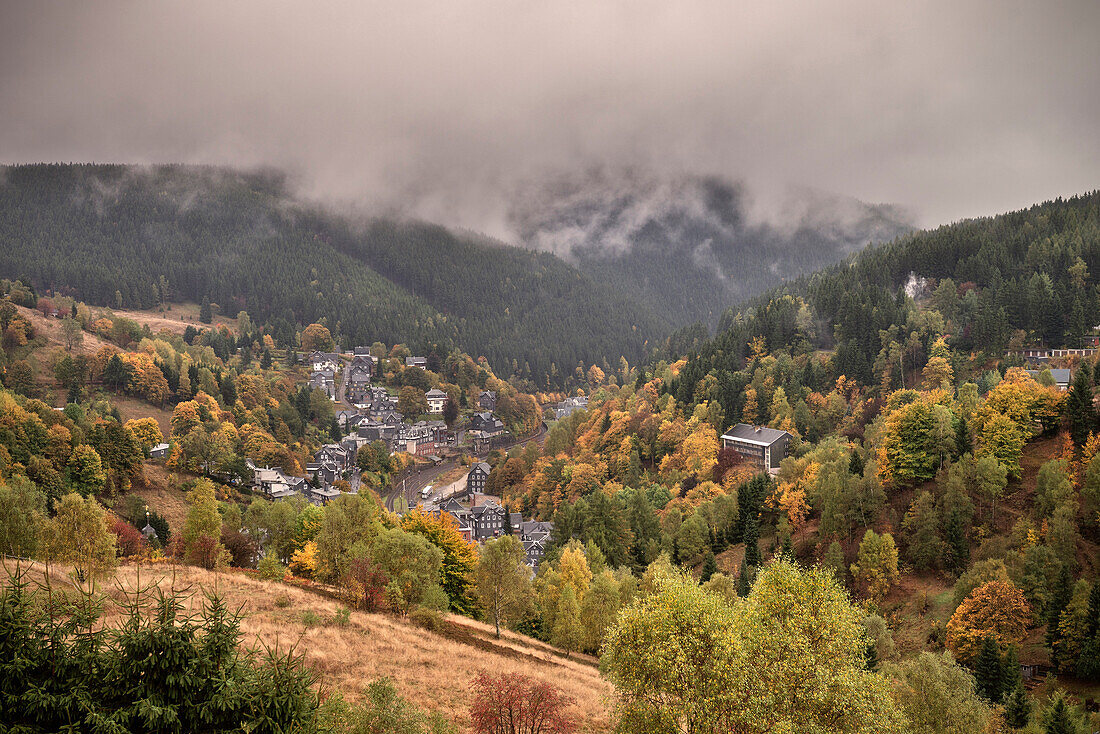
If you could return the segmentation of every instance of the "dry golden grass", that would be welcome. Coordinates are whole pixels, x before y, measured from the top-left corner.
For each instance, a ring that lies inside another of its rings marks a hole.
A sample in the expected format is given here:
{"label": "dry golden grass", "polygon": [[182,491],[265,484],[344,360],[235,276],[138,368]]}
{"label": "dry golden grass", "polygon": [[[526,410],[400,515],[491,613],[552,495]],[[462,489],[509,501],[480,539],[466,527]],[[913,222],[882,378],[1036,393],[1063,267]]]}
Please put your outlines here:
{"label": "dry golden grass", "polygon": [[224,316],[215,316],[211,325],[202,324],[199,320],[200,304],[190,303],[182,304],[169,304],[167,311],[114,310],[113,313],[134,321],[141,325],[148,325],[151,331],[155,334],[162,330],[166,330],[173,333],[182,334],[190,324],[198,329],[225,324],[235,331],[238,321]]}
{"label": "dry golden grass", "polygon": [[130,493],[142,498],[149,507],[163,516],[167,521],[172,532],[176,533],[182,530],[189,508],[185,492],[179,488],[180,479],[178,474],[173,482],[169,472],[162,463],[154,461],[146,461],[143,466],[144,486],[135,485]]}
{"label": "dry golden grass", "polygon": [[[498,642],[490,626],[460,617],[450,617],[443,634],[436,634],[389,615],[352,612],[347,626],[338,626],[331,621],[342,604],[319,593],[236,573],[219,573],[186,566],[123,566],[116,570],[114,598],[122,599],[122,591],[152,584],[184,592],[191,610],[201,609],[205,592],[218,591],[233,608],[242,607],[243,645],[294,646],[306,663],[321,675],[322,684],[340,691],[348,700],[357,700],[366,684],[386,675],[404,697],[423,709],[438,709],[454,721],[462,732],[470,732],[469,685],[479,672],[494,674],[519,672],[555,685],[576,700],[575,711],[582,721],[581,732],[610,732],[613,687],[600,676],[593,659],[583,655],[567,659],[557,650],[541,642],[509,632]],[[308,611],[318,616],[321,623],[307,627],[302,618]]]}

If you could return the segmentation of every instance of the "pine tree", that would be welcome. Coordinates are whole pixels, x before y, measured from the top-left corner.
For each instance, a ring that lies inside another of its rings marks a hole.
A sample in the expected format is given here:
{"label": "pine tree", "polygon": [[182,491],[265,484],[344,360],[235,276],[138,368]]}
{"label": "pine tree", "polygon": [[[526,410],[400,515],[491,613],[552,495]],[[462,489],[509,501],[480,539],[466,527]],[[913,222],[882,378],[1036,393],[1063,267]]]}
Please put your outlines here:
{"label": "pine tree", "polygon": [[1022,685],[1022,679],[1017,649],[1015,645],[1009,644],[1001,661],[1001,684],[1002,696]]}
{"label": "pine tree", "polygon": [[962,512],[954,507],[949,513],[945,527],[944,535],[947,546],[947,555],[946,564],[951,570],[960,571],[966,568],[969,560],[969,543],[966,537],[965,525],[963,521]]}
{"label": "pine tree", "polygon": [[753,573],[751,567],[744,563],[741,565],[737,587],[737,594],[742,598],[747,597],[751,591],[752,585],[752,579]]}
{"label": "pine tree", "polygon": [[1095,636],[1088,639],[1083,646],[1077,661],[1076,670],[1077,675],[1083,679],[1092,680],[1100,679],[1100,638]]}
{"label": "pine tree", "polygon": [[1058,697],[1051,708],[1048,710],[1043,730],[1045,734],[1076,734],[1076,729],[1070,717],[1070,713],[1065,703],[1064,698]]}
{"label": "pine tree", "polygon": [[866,648],[865,661],[866,669],[872,672],[878,670],[878,660],[877,645],[874,641],[870,641]]}
{"label": "pine tree", "polygon": [[1005,703],[1005,723],[1012,728],[1021,729],[1028,725],[1031,713],[1031,704],[1022,683],[1016,687]]}
{"label": "pine tree", "polygon": [[753,567],[759,567],[761,562],[761,558],[759,546],[759,530],[757,517],[755,513],[751,513],[747,516],[744,532],[745,554],[744,559],[744,563]]}
{"label": "pine tree", "polygon": [[1086,363],[1079,366],[1068,394],[1066,404],[1066,414],[1069,420],[1071,437],[1075,446],[1079,449],[1084,446],[1089,434],[1093,430],[1096,420],[1096,414],[1093,402],[1093,391],[1090,372]]}
{"label": "pine tree", "polygon": [[791,535],[789,534],[785,534],[780,552],[782,556],[789,560],[794,561],[795,559]]}
{"label": "pine tree", "polygon": [[1002,692],[1002,664],[997,645],[992,636],[985,636],[981,650],[975,663],[974,672],[977,692],[991,703],[999,703]]}
{"label": "pine tree", "polygon": [[851,453],[849,463],[849,473],[858,477],[863,475],[865,463],[858,451],[854,450]]}
{"label": "pine tree", "polygon": [[965,418],[960,418],[956,427],[956,458],[972,451],[972,444],[968,424]]}
{"label": "pine tree", "polygon": [[212,323],[212,308],[210,300],[208,296],[204,296],[200,309],[199,316],[200,322],[207,324]]}
{"label": "pine tree", "polygon": [[262,353],[260,363],[261,369],[268,370],[272,368],[273,360],[272,354],[269,348],[265,348]]}
{"label": "pine tree", "polygon": [[1072,597],[1072,589],[1073,581],[1068,568],[1063,564],[1060,571],[1058,580],[1052,593],[1046,633],[1045,643],[1051,652],[1051,665],[1057,669],[1060,665],[1059,652],[1062,645],[1058,645],[1061,636],[1060,627],[1061,618]]}
{"label": "pine tree", "polygon": [[715,558],[713,552],[708,552],[702,567],[701,580],[703,582],[708,582],[711,578],[718,570]]}

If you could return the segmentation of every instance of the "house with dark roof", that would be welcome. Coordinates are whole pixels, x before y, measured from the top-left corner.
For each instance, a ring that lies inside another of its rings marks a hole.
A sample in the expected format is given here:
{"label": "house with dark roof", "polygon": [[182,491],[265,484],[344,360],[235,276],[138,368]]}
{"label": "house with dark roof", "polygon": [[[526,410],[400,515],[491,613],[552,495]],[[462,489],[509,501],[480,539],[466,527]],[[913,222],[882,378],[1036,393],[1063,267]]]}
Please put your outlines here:
{"label": "house with dark roof", "polygon": [[370,402],[372,395],[373,360],[369,358],[355,357],[345,372],[344,385],[344,392],[346,401],[353,404],[366,404]]}
{"label": "house with dark roof", "polygon": [[477,431],[484,437],[492,437],[498,435],[504,431],[504,424],[495,416],[489,412],[479,412],[470,416],[469,421],[470,430]]}
{"label": "house with dark roof", "polygon": [[[1049,370],[1056,386],[1059,390],[1064,391],[1068,390],[1072,379],[1072,374],[1070,369],[1058,368],[1050,368]],[[1031,375],[1034,379],[1038,380],[1043,370],[1027,370],[1028,374]]]}
{"label": "house with dark roof", "polygon": [[427,366],[427,358],[420,356],[410,356],[405,358],[405,363],[406,367],[417,367],[425,370]]}
{"label": "house with dark roof", "polygon": [[335,373],[327,368],[313,371],[310,377],[309,382],[311,389],[318,389],[325,393],[330,400],[335,400],[336,391],[335,380]]}
{"label": "house with dark roof", "polygon": [[437,388],[433,388],[425,393],[425,397],[427,401],[429,409],[429,413],[437,414],[442,413],[444,405],[448,397],[447,393]]}
{"label": "house with dark roof", "polygon": [[789,444],[793,437],[788,432],[771,428],[741,423],[734,426],[721,437],[723,447],[732,449],[742,456],[747,462],[768,473],[777,473],[782,459],[786,457]]}
{"label": "house with dark roof", "polygon": [[333,373],[339,370],[340,360],[339,354],[333,353],[326,353],[318,351],[314,351],[309,354],[306,360],[310,365],[313,371],[327,370]]}
{"label": "house with dark roof", "polygon": [[301,477],[294,477],[286,474],[278,468],[264,467],[257,467],[248,460],[247,464],[253,472],[252,488],[273,500],[293,496],[302,492],[306,485],[305,479]]}
{"label": "house with dark roof", "polygon": [[472,466],[466,478],[466,492],[469,494],[483,494],[485,490],[487,480],[491,471],[490,464],[483,462],[479,462]]}
{"label": "house with dark roof", "polygon": [[588,398],[585,396],[575,396],[564,400],[553,407],[553,411],[555,418],[559,420],[570,415],[574,412],[588,409]]}
{"label": "house with dark roof", "polygon": [[482,504],[476,505],[469,510],[474,531],[474,539],[479,542],[506,534],[508,511],[494,501],[490,500]]}
{"label": "house with dark roof", "polygon": [[167,443],[160,443],[150,448],[150,458],[167,458],[170,452],[170,445]]}
{"label": "house with dark roof", "polygon": [[303,493],[307,500],[317,506],[323,506],[334,499],[340,496],[341,491],[327,484],[317,487],[312,487],[307,485]]}
{"label": "house with dark roof", "polygon": [[481,410],[493,412],[497,406],[497,395],[496,391],[484,391],[480,393],[478,400],[478,406]]}

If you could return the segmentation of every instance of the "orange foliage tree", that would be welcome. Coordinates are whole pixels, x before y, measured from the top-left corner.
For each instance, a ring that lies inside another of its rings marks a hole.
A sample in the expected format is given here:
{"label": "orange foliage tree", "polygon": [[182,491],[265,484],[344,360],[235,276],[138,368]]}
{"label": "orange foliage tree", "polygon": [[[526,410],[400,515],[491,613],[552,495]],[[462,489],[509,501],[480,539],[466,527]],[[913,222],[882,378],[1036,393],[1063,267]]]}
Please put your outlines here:
{"label": "orange foliage tree", "polygon": [[960,605],[947,625],[947,646],[959,660],[969,660],[977,656],[987,635],[992,635],[999,646],[1017,644],[1024,639],[1031,611],[1022,591],[1009,580],[993,580],[977,588]]}

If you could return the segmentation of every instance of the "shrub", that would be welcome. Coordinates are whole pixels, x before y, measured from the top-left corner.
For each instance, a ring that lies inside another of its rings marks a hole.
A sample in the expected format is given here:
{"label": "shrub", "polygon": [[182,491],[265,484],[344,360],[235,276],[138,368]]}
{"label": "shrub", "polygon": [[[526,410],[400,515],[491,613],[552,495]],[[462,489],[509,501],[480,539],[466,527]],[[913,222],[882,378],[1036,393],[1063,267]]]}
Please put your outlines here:
{"label": "shrub", "polygon": [[271,554],[262,557],[258,565],[260,577],[269,580],[278,580],[282,579],[286,571],[286,567],[280,562],[278,558]]}
{"label": "shrub", "polygon": [[481,672],[473,683],[473,697],[470,710],[474,731],[480,734],[522,734],[526,732],[544,732],[548,734],[568,734],[577,730],[577,722],[567,711],[574,701],[554,686],[517,673],[490,676]]}
{"label": "shrub", "polygon": [[415,625],[424,629],[434,632],[439,632],[443,627],[444,620],[442,615],[439,611],[425,607],[417,606],[410,611],[408,616],[410,621]]}

